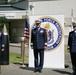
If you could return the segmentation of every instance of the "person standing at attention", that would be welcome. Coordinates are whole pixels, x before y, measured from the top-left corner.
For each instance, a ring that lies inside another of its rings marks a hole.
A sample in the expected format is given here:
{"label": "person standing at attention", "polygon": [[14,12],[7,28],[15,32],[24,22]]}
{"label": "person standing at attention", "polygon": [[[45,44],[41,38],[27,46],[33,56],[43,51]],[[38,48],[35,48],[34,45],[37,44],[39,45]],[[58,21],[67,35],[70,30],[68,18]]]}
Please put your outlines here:
{"label": "person standing at attention", "polygon": [[31,34],[31,48],[33,49],[34,55],[34,65],[35,69],[34,72],[38,72],[37,71],[41,73],[43,68],[44,60],[44,50],[47,46],[47,38],[46,29],[40,27],[41,23],[41,20],[37,20],[35,21],[36,25],[36,28],[32,29]]}
{"label": "person standing at attention", "polygon": [[76,23],[73,23],[73,31],[69,32],[68,43],[68,51],[70,52],[72,64],[73,71],[72,75],[76,75]]}

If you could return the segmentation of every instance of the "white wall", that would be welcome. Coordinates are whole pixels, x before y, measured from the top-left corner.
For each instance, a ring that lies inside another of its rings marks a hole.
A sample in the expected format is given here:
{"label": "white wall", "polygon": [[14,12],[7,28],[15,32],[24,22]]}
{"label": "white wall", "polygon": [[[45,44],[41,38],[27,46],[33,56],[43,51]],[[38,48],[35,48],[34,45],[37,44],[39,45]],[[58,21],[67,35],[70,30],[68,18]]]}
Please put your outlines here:
{"label": "white wall", "polygon": [[[29,2],[29,6],[30,5],[33,3],[34,5],[34,14],[64,14],[66,18],[67,17],[71,17],[71,9],[74,9],[74,14],[76,17],[76,12],[75,14],[76,10],[76,0],[58,0],[56,1],[39,1],[35,2]],[[30,14],[32,14],[31,11]]]}

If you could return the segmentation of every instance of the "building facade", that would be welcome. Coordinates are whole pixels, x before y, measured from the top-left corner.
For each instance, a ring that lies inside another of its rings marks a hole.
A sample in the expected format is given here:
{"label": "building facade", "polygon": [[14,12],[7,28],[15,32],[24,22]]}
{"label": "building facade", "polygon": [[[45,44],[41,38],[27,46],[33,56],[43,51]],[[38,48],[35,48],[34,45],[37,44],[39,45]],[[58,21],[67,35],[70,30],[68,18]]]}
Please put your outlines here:
{"label": "building facade", "polygon": [[[25,16],[27,13],[28,17],[30,15],[42,15],[40,14],[45,15],[45,14],[54,15],[64,15],[65,19],[64,17],[65,22],[64,29],[65,45],[67,45],[68,35],[68,34],[72,29],[71,13],[72,8],[74,12],[73,11],[74,15],[73,15],[75,19],[76,16],[76,12],[75,14],[76,10],[76,7],[75,9],[76,5],[76,0],[46,0],[48,1],[44,0],[24,0],[20,1],[22,0],[17,0],[17,3],[11,4],[7,6],[7,9],[3,4],[3,9],[1,9],[2,7],[2,5],[0,5],[0,16],[4,15],[1,13],[4,13],[6,15],[10,14],[10,17],[6,16],[9,20],[10,18],[10,26],[11,30],[10,28],[11,36],[11,40],[9,41],[14,42],[20,42],[20,39],[19,38],[23,36],[24,26],[25,19],[22,17]],[[23,6],[24,4],[22,3],[25,3],[25,6]],[[10,3],[11,0],[9,0]]]}

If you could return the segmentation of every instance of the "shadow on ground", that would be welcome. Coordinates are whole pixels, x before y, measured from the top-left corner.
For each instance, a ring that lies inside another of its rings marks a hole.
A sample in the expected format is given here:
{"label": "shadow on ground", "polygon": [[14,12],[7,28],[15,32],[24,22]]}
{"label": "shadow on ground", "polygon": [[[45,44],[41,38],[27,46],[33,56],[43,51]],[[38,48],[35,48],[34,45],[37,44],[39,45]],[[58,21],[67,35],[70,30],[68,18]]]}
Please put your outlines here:
{"label": "shadow on ground", "polygon": [[20,63],[16,62],[18,63],[14,63],[12,64],[19,65],[20,65],[20,69],[28,70],[33,71],[34,71],[34,68],[28,67],[28,63],[27,63],[23,64],[26,66],[25,67],[21,66],[24,65],[21,63]]}
{"label": "shadow on ground", "polygon": [[20,69],[28,70],[33,71],[34,71],[34,68],[28,67],[20,67]]}
{"label": "shadow on ground", "polygon": [[52,70],[54,71],[62,74],[66,74],[71,75],[71,73],[66,71],[56,70]]}
{"label": "shadow on ground", "polygon": [[[13,61],[13,64],[18,65],[22,65],[24,64],[23,63],[16,62],[15,64]],[[28,67],[28,63],[25,63],[24,65],[27,67]]]}

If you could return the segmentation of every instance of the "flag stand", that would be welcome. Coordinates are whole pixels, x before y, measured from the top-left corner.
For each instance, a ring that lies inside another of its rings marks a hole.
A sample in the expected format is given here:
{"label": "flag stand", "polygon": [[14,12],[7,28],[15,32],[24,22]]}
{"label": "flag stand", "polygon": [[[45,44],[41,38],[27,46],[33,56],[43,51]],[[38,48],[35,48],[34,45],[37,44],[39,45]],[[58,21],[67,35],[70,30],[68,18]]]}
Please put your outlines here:
{"label": "flag stand", "polygon": [[23,63],[22,67],[25,67],[24,62],[25,50],[25,38],[29,38],[29,29],[28,18],[27,11],[25,16],[22,17],[25,19],[25,20],[24,33],[24,37],[22,37],[21,44],[22,50],[21,48],[22,52],[20,53],[22,53],[22,57]]}
{"label": "flag stand", "polygon": [[21,42],[21,51],[22,55],[21,53],[22,61],[22,67],[25,67],[24,62],[25,50],[25,37],[22,37]]}

